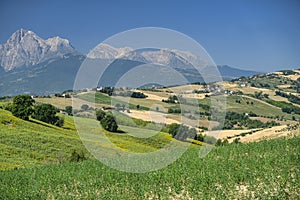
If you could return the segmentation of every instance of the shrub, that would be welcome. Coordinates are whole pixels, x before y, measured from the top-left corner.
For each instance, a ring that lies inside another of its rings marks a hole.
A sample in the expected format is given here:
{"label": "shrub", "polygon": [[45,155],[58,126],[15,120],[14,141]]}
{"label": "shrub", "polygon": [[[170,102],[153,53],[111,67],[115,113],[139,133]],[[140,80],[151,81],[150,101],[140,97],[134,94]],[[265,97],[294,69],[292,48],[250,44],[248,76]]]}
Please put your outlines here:
{"label": "shrub", "polygon": [[212,145],[216,143],[217,141],[217,139],[216,138],[212,136],[208,136],[206,135],[204,139],[204,142],[208,144],[212,144]]}
{"label": "shrub", "polygon": [[57,117],[58,119],[54,124],[54,125],[59,127],[63,127],[64,123],[64,119],[59,117]]}
{"label": "shrub", "polygon": [[12,103],[7,103],[3,105],[3,109],[8,111],[12,112]]}
{"label": "shrub", "polygon": [[239,143],[240,138],[235,138],[233,141],[233,143],[237,144],[240,143],[240,141]]}
{"label": "shrub", "polygon": [[82,151],[78,151],[74,150],[71,155],[69,159],[70,162],[79,162],[85,160],[87,160],[87,158]]}
{"label": "shrub", "polygon": [[66,113],[71,116],[74,115],[72,113],[73,109],[72,106],[66,106],[65,109]]}
{"label": "shrub", "polygon": [[175,123],[173,123],[167,126],[168,130],[168,133],[172,135],[173,138],[177,133],[179,129],[180,125]]}
{"label": "shrub", "polygon": [[163,99],[162,102],[175,104],[176,103],[178,102],[178,99],[176,95],[172,95],[174,96],[168,96],[170,97],[166,100]]}
{"label": "shrub", "polygon": [[81,107],[81,109],[85,111],[89,109],[89,106],[87,104],[83,104]]}
{"label": "shrub", "polygon": [[222,140],[220,139],[219,138],[216,142],[216,146],[222,146]]}
{"label": "shrub", "polygon": [[199,141],[204,142],[204,140],[205,136],[201,134],[197,135],[196,135],[194,139]]}
{"label": "shrub", "polygon": [[194,138],[194,140],[197,136],[196,134],[197,132],[195,128],[190,128],[187,126],[174,123],[167,125],[168,133],[172,135],[172,137],[178,140],[182,141],[186,141],[187,138]]}
{"label": "shrub", "polygon": [[179,107],[169,107],[168,109],[168,113],[181,113],[181,108]]}

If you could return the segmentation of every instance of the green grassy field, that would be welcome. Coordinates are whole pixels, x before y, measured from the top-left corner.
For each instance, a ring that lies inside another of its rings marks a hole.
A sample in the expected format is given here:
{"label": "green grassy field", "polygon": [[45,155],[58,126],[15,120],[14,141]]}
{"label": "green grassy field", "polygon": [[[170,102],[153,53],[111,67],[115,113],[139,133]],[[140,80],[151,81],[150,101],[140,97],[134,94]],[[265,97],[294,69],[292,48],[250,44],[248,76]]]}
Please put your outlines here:
{"label": "green grassy field", "polygon": [[69,163],[16,170],[0,171],[0,191],[2,199],[298,199],[300,194],[300,139],[296,137],[289,139],[281,139],[245,144],[232,144],[227,146],[215,148],[204,158],[199,158],[199,147],[193,146],[179,159],[168,167],[158,171],[140,174],[121,172],[110,168],[97,161],[85,161],[77,163]]}
{"label": "green grassy field", "polygon": [[65,159],[74,151],[83,151],[88,155],[83,146],[74,128],[69,117],[65,117],[66,122],[64,127],[60,128],[35,120],[25,121],[15,117],[9,112],[0,109],[0,124],[1,140],[0,144],[1,146],[0,169],[20,168],[33,166],[39,164],[44,164],[63,161]]}
{"label": "green grassy field", "polygon": [[[279,108],[271,105],[265,102],[252,98],[245,96],[241,96],[233,95],[235,96],[230,96],[226,97],[226,111],[236,112],[241,113],[248,113],[251,111],[256,114],[262,116],[273,116],[271,117],[280,116],[284,116],[285,119],[291,119],[293,115],[285,113]],[[206,105],[210,105],[210,99],[208,98],[204,98],[206,99],[199,100],[199,102]],[[237,103],[236,100],[240,100],[240,103]],[[253,102],[253,105],[250,103]],[[219,106],[217,105],[216,105],[214,106]]]}
{"label": "green grassy field", "polygon": [[[99,122],[93,119],[81,118],[75,118],[78,125],[76,127],[78,130],[83,129],[80,133],[80,138],[75,128],[73,118],[69,116],[62,116],[65,120],[65,125],[61,128],[44,123],[36,120],[26,121],[20,119],[13,116],[10,112],[0,109],[0,144],[1,148],[0,157],[0,170],[29,167],[52,163],[68,162],[69,159],[74,151],[82,153],[88,158],[92,159],[93,158],[83,145],[82,141],[86,144],[92,143],[95,147],[111,149],[111,148],[104,138],[107,138],[115,145],[125,151],[140,152],[148,152],[153,151],[170,142],[172,138],[166,133],[158,133],[154,136],[150,138],[134,137],[126,133],[112,133],[103,131],[99,124]],[[146,134],[148,130],[144,130],[140,127],[139,130],[136,134]],[[125,130],[133,128],[124,126],[123,126]],[[100,135],[101,131],[105,133],[105,135]]]}
{"label": "green grassy field", "polygon": [[[120,105],[124,104],[125,105],[129,105],[129,108],[132,109],[136,109],[136,105],[140,105],[140,108],[138,109],[145,110],[149,110],[149,107],[145,106],[143,105],[145,104],[140,104],[138,100],[138,102],[134,101],[136,102],[126,101],[129,99],[119,97],[111,97],[105,94],[97,92],[96,93],[92,92],[88,93],[86,93],[77,95],[76,97],[83,100],[90,102],[94,102],[98,104],[103,104],[115,106],[115,104],[119,103]],[[146,102],[145,99],[144,102]],[[113,98],[113,100],[111,99]],[[129,103],[126,103],[127,102]]]}
{"label": "green grassy field", "polygon": [[95,101],[95,103],[104,104],[110,105],[111,103],[111,97],[107,95],[97,92],[98,93],[86,93],[75,96],[86,101],[92,102]]}
{"label": "green grassy field", "polygon": [[[167,167],[157,171],[142,173],[129,173],[118,171],[107,166],[96,159],[93,153],[97,154],[98,158],[116,158],[131,152],[141,155],[147,153],[152,153],[167,147],[173,141],[171,135],[159,131],[166,125],[148,122],[138,119],[132,119],[121,112],[115,112],[119,127],[119,132],[115,133],[104,131],[96,119],[76,117],[61,115],[65,122],[63,127],[57,127],[32,119],[25,121],[13,116],[10,112],[0,109],[0,199],[131,199],[294,199],[300,199],[300,138],[296,136],[289,136],[272,140],[249,143],[230,144],[213,148],[211,152],[203,158],[199,157],[203,143],[196,145],[175,140],[175,147],[181,148],[188,147],[187,151],[177,160]],[[251,111],[260,116],[282,116],[286,119],[291,119],[292,115],[284,113],[280,109],[265,102],[245,96],[234,95],[226,97],[227,103],[226,110],[241,113],[247,113]],[[159,104],[166,108],[176,105],[153,100],[130,98],[129,109],[136,109],[136,105],[140,105],[140,109],[149,111],[153,104]],[[75,97],[91,102],[95,98],[95,103],[111,105],[111,97],[101,93],[83,93]],[[71,99],[55,98],[45,99],[62,109],[71,103]],[[210,97],[203,99],[199,99],[199,104],[210,105]],[[83,155],[84,159],[80,161],[72,159],[74,152],[78,155]],[[127,101],[128,97],[120,97],[115,103],[122,104]],[[180,118],[180,114],[173,114],[168,117]],[[191,112],[194,108],[188,105],[184,107]],[[158,163],[165,163],[168,158],[162,158]],[[143,159],[134,164],[143,166]],[[200,108],[201,112],[208,111],[205,106]],[[159,92],[151,92],[159,96]],[[213,107],[218,107],[218,103]],[[153,163],[158,161],[153,159]],[[88,151],[85,146],[89,147]]]}
{"label": "green grassy field", "polygon": [[[251,111],[257,114],[257,115],[266,116],[283,116],[288,117],[290,118],[288,114],[282,112],[280,108],[276,108],[272,106],[258,100],[244,96],[231,96],[226,99],[227,106],[227,110],[229,111],[233,111],[241,113],[246,112],[244,113],[248,113]],[[236,100],[240,100],[242,102],[240,103],[236,103]],[[251,102],[253,102],[253,105],[251,105]],[[246,103],[248,100],[249,104]]]}

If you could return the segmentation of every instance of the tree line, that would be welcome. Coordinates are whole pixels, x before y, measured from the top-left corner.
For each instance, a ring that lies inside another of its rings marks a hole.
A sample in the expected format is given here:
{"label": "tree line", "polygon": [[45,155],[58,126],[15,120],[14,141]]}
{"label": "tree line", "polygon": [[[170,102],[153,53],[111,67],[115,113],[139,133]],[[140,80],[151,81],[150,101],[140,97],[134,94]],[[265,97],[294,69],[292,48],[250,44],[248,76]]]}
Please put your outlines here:
{"label": "tree line", "polygon": [[141,92],[129,91],[125,91],[121,89],[118,89],[122,91],[114,91],[117,90],[113,87],[105,87],[100,90],[101,93],[104,93],[110,96],[120,96],[136,98],[147,98],[147,94],[146,96],[145,94]]}
{"label": "tree line", "polygon": [[13,115],[24,120],[29,120],[31,116],[34,119],[48,123],[54,125],[61,127],[62,127],[64,123],[64,119],[56,115],[59,111],[60,110],[50,104],[42,104],[36,103],[34,99],[30,98],[32,97],[28,95],[18,95],[13,98],[13,102],[10,104],[6,105],[5,109],[11,111]]}

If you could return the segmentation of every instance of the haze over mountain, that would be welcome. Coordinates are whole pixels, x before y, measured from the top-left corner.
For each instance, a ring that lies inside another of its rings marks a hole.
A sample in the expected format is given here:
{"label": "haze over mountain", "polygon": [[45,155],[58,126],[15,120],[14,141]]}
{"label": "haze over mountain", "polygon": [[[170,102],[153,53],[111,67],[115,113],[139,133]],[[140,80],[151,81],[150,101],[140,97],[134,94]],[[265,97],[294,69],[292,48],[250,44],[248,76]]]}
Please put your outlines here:
{"label": "haze over mountain", "polygon": [[133,48],[129,47],[116,48],[108,44],[100,44],[91,51],[87,56],[88,58],[97,59],[107,59],[111,60],[118,59],[124,59],[141,62],[146,63],[151,63],[163,65],[168,66],[175,68],[187,68],[192,69],[192,63],[197,63],[203,67],[210,65],[204,60],[192,53],[187,51],[183,51],[176,49],[144,49],[134,50]]}
{"label": "haze over mountain", "polygon": [[[206,61],[189,52],[175,49],[157,49],[135,50],[130,47],[117,48],[106,44],[100,44],[87,55],[83,55],[76,50],[67,39],[63,39],[59,37],[55,37],[44,40],[33,32],[28,30],[21,29],[12,34],[5,44],[0,44],[0,96],[9,95],[13,95],[21,93],[40,94],[52,94],[56,92],[61,92],[68,89],[72,89],[76,74],[84,60],[107,60],[111,61],[109,68],[105,74],[106,78],[99,82],[99,85],[113,85],[120,76],[138,65],[143,64],[152,63],[171,67],[186,77],[189,82],[202,82],[204,78],[192,67],[191,63],[196,63],[204,68],[205,73],[209,72],[209,66]],[[248,71],[237,69],[227,66],[218,66],[221,76],[226,80],[243,76],[249,76],[259,73],[252,71]]]}

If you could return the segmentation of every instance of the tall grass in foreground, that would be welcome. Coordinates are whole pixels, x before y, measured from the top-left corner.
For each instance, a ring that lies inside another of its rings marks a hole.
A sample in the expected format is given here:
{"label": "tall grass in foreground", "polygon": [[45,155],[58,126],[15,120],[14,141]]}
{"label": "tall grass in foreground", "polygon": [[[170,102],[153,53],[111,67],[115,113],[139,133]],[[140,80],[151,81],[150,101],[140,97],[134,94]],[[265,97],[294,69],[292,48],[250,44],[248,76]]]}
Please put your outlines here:
{"label": "tall grass in foreground", "polygon": [[68,163],[60,165],[51,165],[40,167],[6,171],[0,171],[0,189],[1,199],[187,199],[191,198],[198,199],[268,199],[299,199],[300,193],[300,138],[296,137],[288,139],[279,139],[246,144],[232,144],[215,148],[205,157],[201,159],[198,156],[200,147],[194,145],[179,159],[171,165],[161,170],[142,174],[136,174],[121,172],[110,168],[95,160],[76,163]]}

